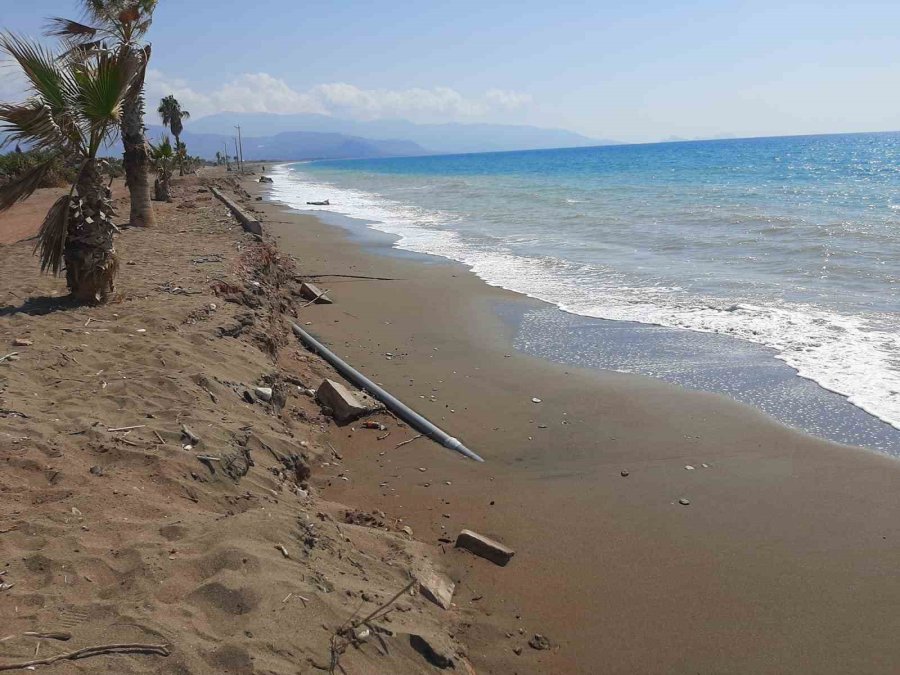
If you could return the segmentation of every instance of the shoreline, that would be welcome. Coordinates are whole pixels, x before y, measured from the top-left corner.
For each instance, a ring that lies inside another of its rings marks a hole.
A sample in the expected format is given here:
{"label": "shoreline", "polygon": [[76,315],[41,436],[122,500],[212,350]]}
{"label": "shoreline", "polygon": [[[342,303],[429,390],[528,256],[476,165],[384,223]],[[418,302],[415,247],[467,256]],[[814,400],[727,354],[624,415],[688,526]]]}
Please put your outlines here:
{"label": "shoreline", "polygon": [[[373,221],[326,210],[300,208],[296,213],[315,218],[346,233],[350,240],[370,253],[433,264],[449,263],[460,266],[464,274],[471,274],[487,286],[510,293],[516,298],[534,301],[527,310],[503,312],[516,326],[516,348],[561,365],[632,374],[682,386],[688,390],[721,394],[735,402],[749,404],[785,426],[818,439],[877,452],[900,458],[900,428],[795,366],[786,355],[773,347],[724,332],[673,327],[660,323],[605,318],[574,311],[558,303],[490,280],[466,263],[436,253],[420,252],[413,247],[397,245],[403,238]],[[274,187],[266,191],[266,198],[292,210],[297,208],[274,196]],[[280,174],[288,164],[275,164],[271,168]],[[570,332],[566,340],[558,340],[559,333]]]}
{"label": "shoreline", "polygon": [[[440,261],[429,264],[371,253],[337,228],[273,202],[256,202],[265,226],[307,274],[353,274],[397,278],[391,282],[319,280],[320,287],[332,289],[335,305],[318,305],[302,317],[313,325],[307,328],[364,373],[456,435],[489,461],[478,470],[424,439],[395,450],[350,433],[349,481],[325,476],[320,487],[330,499],[379,508],[405,518],[418,537],[440,543],[464,526],[492,535],[520,551],[508,568],[488,569],[447,548],[445,558],[459,583],[458,604],[473,629],[461,635],[477,665],[500,670],[521,629],[545,634],[560,647],[552,653],[524,653],[516,663],[518,672],[593,672],[601,662],[609,672],[745,671],[802,670],[879,672],[899,657],[886,618],[900,591],[895,579],[897,527],[890,516],[900,504],[900,465],[886,455],[818,440],[720,395],[692,391],[639,376],[592,372],[549,362],[511,349],[514,329],[495,315],[493,301],[534,307],[539,302],[486,284],[458,263]],[[823,644],[822,637],[840,630],[843,639]]]}

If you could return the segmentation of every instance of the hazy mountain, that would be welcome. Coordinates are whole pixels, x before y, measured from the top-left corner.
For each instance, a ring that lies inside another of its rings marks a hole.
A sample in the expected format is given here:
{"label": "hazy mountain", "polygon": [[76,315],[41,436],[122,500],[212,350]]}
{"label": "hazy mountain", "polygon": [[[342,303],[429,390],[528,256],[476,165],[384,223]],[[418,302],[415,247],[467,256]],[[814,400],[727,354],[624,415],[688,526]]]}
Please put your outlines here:
{"label": "hazy mountain", "polygon": [[242,133],[249,136],[269,136],[285,132],[301,131],[345,134],[361,138],[400,139],[414,143],[429,151],[437,153],[457,153],[590,146],[617,143],[609,140],[594,139],[566,130],[513,125],[448,123],[444,124],[418,124],[404,120],[384,120],[360,121],[343,119],[317,114],[301,114],[281,115],[269,113],[219,113],[189,121],[187,128],[194,133],[234,134],[234,125],[241,125]]}
{"label": "hazy mountain", "polygon": [[[312,159],[338,159],[417,155],[428,154],[425,150],[416,144],[408,141],[377,140],[348,136],[343,134],[297,131],[257,137],[248,135],[242,131],[244,160],[251,161],[265,159],[293,160]],[[218,152],[224,153],[226,142],[229,156],[235,154],[232,134],[201,133],[185,130],[182,136],[190,154],[210,159]],[[150,126],[147,136],[153,143],[169,132],[164,128],[159,126]]]}

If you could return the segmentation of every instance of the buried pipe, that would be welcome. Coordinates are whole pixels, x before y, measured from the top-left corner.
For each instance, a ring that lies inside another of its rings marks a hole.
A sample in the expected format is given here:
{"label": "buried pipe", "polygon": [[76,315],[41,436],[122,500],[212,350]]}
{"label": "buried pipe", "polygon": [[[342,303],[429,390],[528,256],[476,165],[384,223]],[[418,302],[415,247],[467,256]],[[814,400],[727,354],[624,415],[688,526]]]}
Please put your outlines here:
{"label": "buried pipe", "polygon": [[383,403],[390,410],[421,433],[449,449],[456,451],[468,458],[480,462],[484,461],[480,456],[469,449],[457,439],[451,436],[417,413],[381,387],[371,381],[328,349],[295,323],[291,322],[293,331],[306,347],[318,353],[344,377],[355,385],[367,391]]}

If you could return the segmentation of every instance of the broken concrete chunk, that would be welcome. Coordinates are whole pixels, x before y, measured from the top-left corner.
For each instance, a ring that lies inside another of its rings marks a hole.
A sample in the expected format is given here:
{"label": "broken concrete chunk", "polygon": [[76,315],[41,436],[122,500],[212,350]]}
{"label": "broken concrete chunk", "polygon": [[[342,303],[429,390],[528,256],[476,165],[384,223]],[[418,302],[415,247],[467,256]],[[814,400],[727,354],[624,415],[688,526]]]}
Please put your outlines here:
{"label": "broken concrete chunk", "polygon": [[505,566],[515,554],[514,550],[488,537],[469,530],[462,530],[458,536],[455,546],[458,548],[463,548],[500,566]]}
{"label": "broken concrete chunk", "polygon": [[326,296],[318,287],[312,284],[305,282],[301,284],[300,291],[301,296],[310,301],[315,300],[316,304],[331,304],[334,302]]}
{"label": "broken concrete chunk", "polygon": [[416,574],[420,589],[424,596],[445,610],[450,608],[453,595],[455,588],[455,584],[448,578],[444,575],[432,569],[424,569]]}
{"label": "broken concrete chunk", "polygon": [[267,402],[271,400],[273,396],[273,389],[269,387],[256,387],[254,391],[257,398],[262,401]]}
{"label": "broken concrete chunk", "polygon": [[341,383],[326,379],[319,386],[316,392],[316,397],[321,405],[330,409],[335,420],[341,425],[356,419],[371,410],[357,396]]}

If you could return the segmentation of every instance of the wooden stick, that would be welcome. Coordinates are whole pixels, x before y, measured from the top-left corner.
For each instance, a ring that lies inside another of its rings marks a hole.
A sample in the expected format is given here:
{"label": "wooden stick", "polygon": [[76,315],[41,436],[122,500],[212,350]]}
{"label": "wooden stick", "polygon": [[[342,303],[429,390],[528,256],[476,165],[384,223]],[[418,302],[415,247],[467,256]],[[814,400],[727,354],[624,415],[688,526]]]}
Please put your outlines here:
{"label": "wooden stick", "polygon": [[160,443],[161,444],[165,445],[165,441],[164,440],[158,432],[154,430],[153,432],[156,436]]}
{"label": "wooden stick", "polygon": [[170,652],[167,645],[159,645],[132,643],[99,645],[61,654],[43,659],[11,664],[0,664],[0,671],[24,669],[39,665],[49,665],[61,660],[75,660],[107,654],[148,654],[164,656],[168,656]]}
{"label": "wooden stick", "polygon": [[51,639],[63,641],[69,641],[73,636],[67,632],[44,632],[28,631],[23,633],[24,636],[34,637],[46,639]]}
{"label": "wooden stick", "polygon": [[10,357],[17,356],[18,352],[14,351],[14,352],[9,353],[1,357],[0,358],[0,362],[2,362],[10,358]]}
{"label": "wooden stick", "polygon": [[423,434],[418,434],[418,435],[412,438],[402,442],[396,445],[395,448],[399,448],[416,440],[423,437]]}
{"label": "wooden stick", "polygon": [[130,431],[130,430],[147,427],[145,425],[134,425],[130,426],[115,428],[108,428],[108,432]]}

